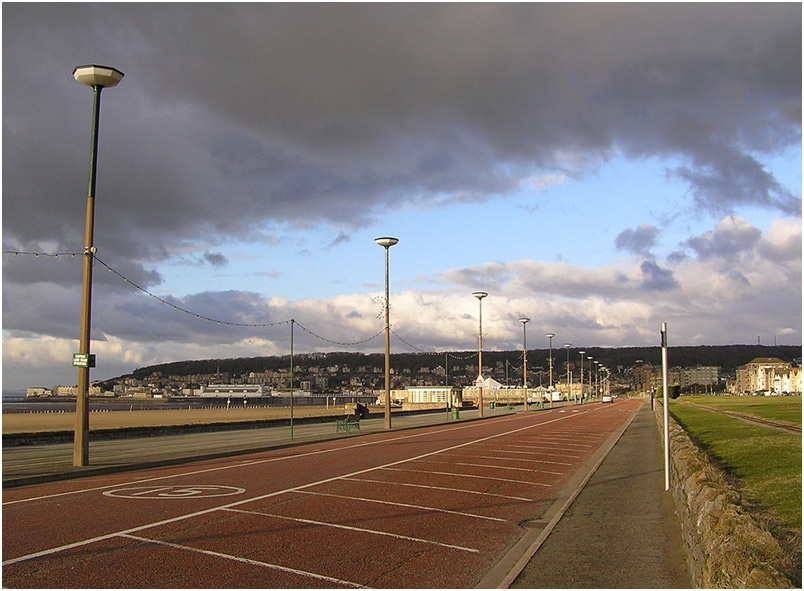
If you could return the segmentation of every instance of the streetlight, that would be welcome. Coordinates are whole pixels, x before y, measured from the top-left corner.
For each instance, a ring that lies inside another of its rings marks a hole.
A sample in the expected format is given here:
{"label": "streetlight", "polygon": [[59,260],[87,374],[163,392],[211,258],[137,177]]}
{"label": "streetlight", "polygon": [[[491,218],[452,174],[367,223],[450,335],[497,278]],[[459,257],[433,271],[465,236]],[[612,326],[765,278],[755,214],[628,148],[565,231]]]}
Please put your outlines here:
{"label": "streetlight", "polygon": [[547,338],[548,337],[550,345],[549,364],[549,383],[548,388],[550,400],[550,407],[553,408],[553,396],[552,363],[552,338],[556,336],[554,333],[546,333]]}
{"label": "streetlight", "polygon": [[590,396],[590,400],[594,400],[593,383],[593,358],[591,355],[586,357],[590,361],[589,370],[589,384]]}
{"label": "streetlight", "polygon": [[481,419],[483,416],[483,388],[482,365],[482,299],[488,296],[488,293],[480,291],[475,291],[472,295],[478,299],[479,303],[479,357],[478,366],[479,370],[478,377],[476,384],[478,388],[478,415]]}
{"label": "streetlight", "polygon": [[391,424],[390,378],[390,325],[389,302],[389,248],[398,243],[398,239],[391,237],[381,237],[375,239],[375,243],[385,248],[385,430],[391,430]]}
{"label": "streetlight", "polygon": [[583,388],[583,379],[584,359],[585,351],[578,351],[581,359],[580,368],[580,404],[583,404],[584,391]]}
{"label": "streetlight", "polygon": [[522,317],[518,319],[523,324],[523,383],[525,402],[525,410],[528,411],[527,377],[527,356],[526,333],[526,324],[531,320],[526,317]]}
{"label": "streetlight", "polygon": [[600,365],[601,367],[600,361],[596,360],[594,361],[595,371],[595,381],[594,379],[595,387],[595,395],[598,396],[599,392],[599,385],[600,369]]}
{"label": "streetlight", "polygon": [[568,396],[568,404],[569,404],[571,396],[572,391],[571,387],[570,368],[570,348],[573,346],[569,343],[565,343],[564,346],[567,350],[567,374]]}
{"label": "streetlight", "polygon": [[89,368],[95,365],[90,351],[91,300],[93,259],[95,251],[94,242],[94,211],[101,93],[103,88],[116,86],[123,77],[123,73],[114,68],[95,65],[85,65],[74,68],[73,75],[75,80],[92,88],[94,92],[90,163],[85,233],[80,337],[78,358],[74,358],[73,364],[78,366],[78,387],[76,403],[76,415],[73,465],[77,467],[89,465],[89,415],[88,410]]}

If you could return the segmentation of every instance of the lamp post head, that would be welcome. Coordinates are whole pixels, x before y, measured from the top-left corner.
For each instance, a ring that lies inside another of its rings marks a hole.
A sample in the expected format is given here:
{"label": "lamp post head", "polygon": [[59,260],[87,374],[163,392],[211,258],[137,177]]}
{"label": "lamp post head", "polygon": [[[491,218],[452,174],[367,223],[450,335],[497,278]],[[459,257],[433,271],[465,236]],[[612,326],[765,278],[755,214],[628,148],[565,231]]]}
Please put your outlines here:
{"label": "lamp post head", "polygon": [[524,324],[523,325],[529,322],[530,320],[530,319],[526,317],[522,317],[518,319],[520,320],[519,321]]}
{"label": "lamp post head", "polygon": [[398,243],[398,239],[393,237],[378,237],[380,238],[375,238],[375,242],[379,245],[388,248]]}
{"label": "lamp post head", "polygon": [[583,356],[584,354],[585,356],[585,351],[581,351],[583,350],[579,351],[579,354]]}
{"label": "lamp post head", "polygon": [[565,343],[564,346],[565,348],[569,349],[573,346],[569,343]]}
{"label": "lamp post head", "polygon": [[78,66],[74,69],[73,74],[75,80],[83,84],[93,87],[109,88],[117,85],[124,76],[122,72],[112,67],[91,64],[89,65]]}
{"label": "lamp post head", "polygon": [[488,292],[479,291],[477,291],[472,293],[472,295],[480,300],[488,296]]}
{"label": "lamp post head", "polygon": [[554,333],[546,333],[546,335],[544,335],[550,339],[551,339],[556,336]]}

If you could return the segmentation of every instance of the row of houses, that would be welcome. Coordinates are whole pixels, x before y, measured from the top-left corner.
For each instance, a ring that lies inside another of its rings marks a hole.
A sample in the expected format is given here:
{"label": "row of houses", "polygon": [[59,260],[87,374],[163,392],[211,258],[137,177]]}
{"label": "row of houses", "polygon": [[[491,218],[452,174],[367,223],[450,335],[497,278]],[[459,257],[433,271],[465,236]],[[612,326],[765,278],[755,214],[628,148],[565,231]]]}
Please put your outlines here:
{"label": "row of houses", "polygon": [[802,394],[802,366],[790,364],[777,358],[770,357],[768,358],[756,358],[744,366],[737,368],[735,381],[729,385],[729,391],[734,394],[755,393],[765,393],[778,395],[783,394]]}

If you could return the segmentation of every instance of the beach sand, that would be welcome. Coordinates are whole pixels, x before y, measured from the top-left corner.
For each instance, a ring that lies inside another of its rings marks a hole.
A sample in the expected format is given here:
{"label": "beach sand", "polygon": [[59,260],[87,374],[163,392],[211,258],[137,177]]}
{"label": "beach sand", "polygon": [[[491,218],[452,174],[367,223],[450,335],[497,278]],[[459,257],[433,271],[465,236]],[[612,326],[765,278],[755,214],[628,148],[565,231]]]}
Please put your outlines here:
{"label": "beach sand", "polygon": [[[92,411],[89,418],[90,430],[132,427],[149,427],[227,422],[236,422],[290,418],[290,406],[286,407],[211,409]],[[65,431],[75,430],[75,412],[39,413],[2,413],[2,434]],[[295,406],[293,410],[294,418],[321,416],[341,417],[346,414],[346,409],[342,406],[318,407]]]}

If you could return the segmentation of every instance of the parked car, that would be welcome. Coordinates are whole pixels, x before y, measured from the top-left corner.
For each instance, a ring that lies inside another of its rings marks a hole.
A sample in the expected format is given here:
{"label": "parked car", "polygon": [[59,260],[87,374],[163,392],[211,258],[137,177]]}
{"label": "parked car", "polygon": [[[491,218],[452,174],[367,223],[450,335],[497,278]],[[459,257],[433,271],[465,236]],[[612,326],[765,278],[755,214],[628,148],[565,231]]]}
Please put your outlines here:
{"label": "parked car", "polygon": [[613,403],[613,397],[609,395],[604,395],[602,399],[602,402],[605,403]]}

